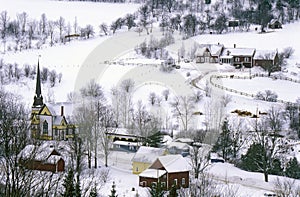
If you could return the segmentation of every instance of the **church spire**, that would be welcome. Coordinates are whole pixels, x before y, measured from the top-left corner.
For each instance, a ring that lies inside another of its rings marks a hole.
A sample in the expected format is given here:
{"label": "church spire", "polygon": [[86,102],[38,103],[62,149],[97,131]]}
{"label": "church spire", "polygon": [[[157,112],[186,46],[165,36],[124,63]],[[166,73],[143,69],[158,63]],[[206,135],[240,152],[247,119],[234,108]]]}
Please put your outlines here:
{"label": "church spire", "polygon": [[35,93],[33,106],[35,107],[38,106],[42,106],[43,104],[43,98],[41,93],[41,89],[40,74],[39,61],[38,59],[37,72],[36,87],[36,91]]}

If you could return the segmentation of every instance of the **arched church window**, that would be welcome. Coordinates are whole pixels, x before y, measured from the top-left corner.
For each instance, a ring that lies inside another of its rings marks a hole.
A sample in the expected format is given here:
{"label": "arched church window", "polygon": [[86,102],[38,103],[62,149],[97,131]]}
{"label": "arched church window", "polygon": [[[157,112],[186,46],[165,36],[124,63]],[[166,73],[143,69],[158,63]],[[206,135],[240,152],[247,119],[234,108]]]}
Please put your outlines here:
{"label": "arched church window", "polygon": [[43,123],[43,134],[48,134],[48,122],[45,120]]}

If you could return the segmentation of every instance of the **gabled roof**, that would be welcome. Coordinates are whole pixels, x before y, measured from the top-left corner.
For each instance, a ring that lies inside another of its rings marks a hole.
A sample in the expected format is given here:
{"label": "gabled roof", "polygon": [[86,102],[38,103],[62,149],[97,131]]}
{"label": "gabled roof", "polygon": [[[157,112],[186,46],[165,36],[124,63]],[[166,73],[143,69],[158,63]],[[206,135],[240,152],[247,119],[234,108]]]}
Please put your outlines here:
{"label": "gabled roof", "polygon": [[277,19],[273,19],[268,23],[272,25],[276,23],[280,23],[281,25],[281,22]]}
{"label": "gabled roof", "polygon": [[156,159],[160,156],[164,155],[166,151],[166,150],[162,148],[158,148],[150,147],[141,146],[135,154],[133,158],[132,157],[132,162],[136,162],[149,163],[151,164]]}
{"label": "gabled roof", "polygon": [[52,115],[51,108],[50,110],[48,106],[45,105],[47,104],[44,104],[40,109],[38,114],[41,115],[47,115],[51,116]]}
{"label": "gabled roof", "polygon": [[219,44],[201,44],[197,50],[195,55],[202,56],[205,51],[208,50],[211,54],[213,56],[219,56],[221,53],[224,46],[225,45]]}
{"label": "gabled roof", "polygon": [[64,116],[54,116],[53,119],[53,125],[55,126],[59,126],[65,124],[64,126],[68,125],[67,124],[67,122]]}
{"label": "gabled roof", "polygon": [[152,169],[156,169],[162,167],[169,173],[178,172],[185,172],[190,170],[190,166],[186,160],[180,155],[168,155],[164,156],[161,156],[157,158],[149,168]]}
{"label": "gabled roof", "polygon": [[224,48],[223,52],[222,52],[221,56],[226,56],[224,57],[229,56],[253,56],[255,52],[255,48]]}
{"label": "gabled roof", "polygon": [[276,50],[256,50],[254,57],[255,60],[265,59],[274,60],[276,56],[277,52]]}
{"label": "gabled roof", "polygon": [[61,156],[59,152],[53,147],[55,146],[47,143],[45,143],[39,146],[32,145],[28,145],[22,150],[18,156],[23,159],[34,159],[40,161],[45,161],[50,157],[54,155],[57,156]]}

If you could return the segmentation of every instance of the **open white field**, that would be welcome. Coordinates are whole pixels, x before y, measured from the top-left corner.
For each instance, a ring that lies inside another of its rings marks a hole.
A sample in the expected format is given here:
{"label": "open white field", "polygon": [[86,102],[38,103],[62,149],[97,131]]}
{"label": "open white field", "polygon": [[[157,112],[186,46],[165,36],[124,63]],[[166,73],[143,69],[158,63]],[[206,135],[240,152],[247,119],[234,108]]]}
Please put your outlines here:
{"label": "open white field", "polygon": [[230,88],[239,91],[251,94],[255,94],[260,91],[270,90],[278,94],[278,99],[291,102],[295,102],[298,97],[299,99],[300,95],[300,92],[297,90],[300,90],[300,84],[288,81],[280,80],[274,80],[270,78],[262,78],[256,77],[258,78],[248,79],[222,79],[222,83],[224,87]]}
{"label": "open white field", "polygon": [[50,20],[58,20],[61,15],[66,21],[67,24],[69,21],[72,27],[76,19],[79,26],[84,27],[88,24],[90,24],[94,26],[96,32],[98,32],[98,28],[101,23],[105,23],[108,25],[110,25],[112,21],[124,16],[129,13],[132,13],[137,10],[140,5],[138,4],[105,3],[101,3],[80,1],[62,1],[36,0],[0,0],[0,12],[6,10],[11,19],[15,19],[17,15],[25,11],[31,19],[35,19],[39,20],[42,14],[45,13],[47,18]]}

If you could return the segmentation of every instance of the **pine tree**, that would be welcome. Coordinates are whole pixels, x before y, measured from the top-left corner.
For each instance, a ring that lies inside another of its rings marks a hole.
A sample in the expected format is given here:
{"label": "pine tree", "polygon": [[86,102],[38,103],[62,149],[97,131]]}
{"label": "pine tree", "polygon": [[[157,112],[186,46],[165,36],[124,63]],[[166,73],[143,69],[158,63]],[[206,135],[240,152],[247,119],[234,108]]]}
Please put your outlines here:
{"label": "pine tree", "polygon": [[245,170],[255,172],[261,172],[262,167],[263,155],[265,151],[262,145],[257,143],[255,143],[251,145],[246,154],[247,155],[242,155],[241,162],[242,160],[241,165],[240,167]]}
{"label": "pine tree", "polygon": [[162,185],[160,181],[159,180],[156,184],[152,184],[152,186],[149,190],[151,197],[163,197],[165,193],[165,191],[163,189]]}
{"label": "pine tree", "polygon": [[176,185],[174,184],[173,184],[169,192],[169,193],[168,197],[178,197]]}
{"label": "pine tree", "polygon": [[158,131],[149,136],[145,139],[145,144],[151,147],[160,147],[160,146],[162,143],[163,139],[162,134]]}
{"label": "pine tree", "polygon": [[285,173],[287,177],[298,179],[300,179],[300,166],[299,162],[298,162],[296,157],[295,157],[289,161],[287,165]]}
{"label": "pine tree", "polygon": [[280,177],[283,173],[283,168],[281,166],[281,161],[279,159],[275,158],[272,163],[271,169],[270,169],[269,173],[275,175],[280,175]]}
{"label": "pine tree", "polygon": [[232,149],[233,141],[231,137],[230,132],[228,125],[228,121],[225,119],[222,126],[222,131],[216,143],[213,147],[213,151],[217,152],[221,152],[222,157],[226,160],[227,160],[229,156],[233,153],[233,147]]}
{"label": "pine tree", "polygon": [[112,194],[108,196],[111,197],[116,197],[119,195],[116,195],[116,191],[115,188],[116,186],[114,181],[113,183],[111,193]]}
{"label": "pine tree", "polygon": [[70,168],[64,180],[63,185],[64,189],[65,189],[63,194],[62,192],[62,196],[65,197],[71,197],[75,196],[75,192],[74,179],[74,173],[72,168]]}
{"label": "pine tree", "polygon": [[97,192],[96,183],[93,188],[92,188],[90,192],[89,197],[97,197],[98,196]]}

